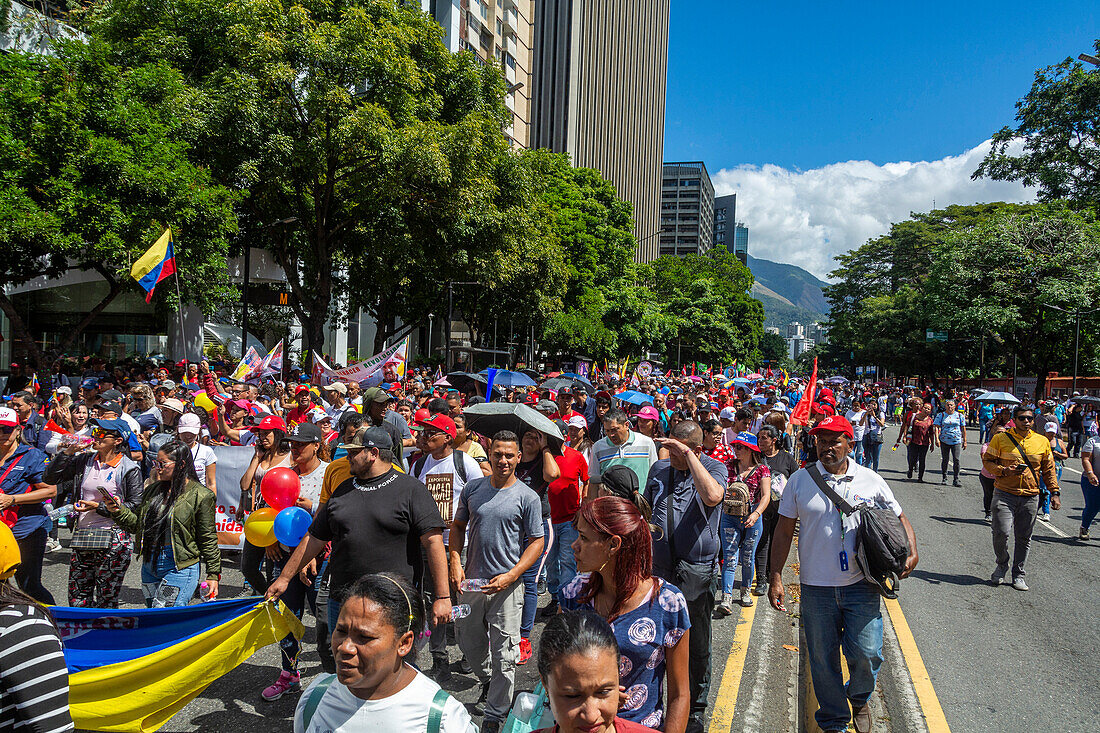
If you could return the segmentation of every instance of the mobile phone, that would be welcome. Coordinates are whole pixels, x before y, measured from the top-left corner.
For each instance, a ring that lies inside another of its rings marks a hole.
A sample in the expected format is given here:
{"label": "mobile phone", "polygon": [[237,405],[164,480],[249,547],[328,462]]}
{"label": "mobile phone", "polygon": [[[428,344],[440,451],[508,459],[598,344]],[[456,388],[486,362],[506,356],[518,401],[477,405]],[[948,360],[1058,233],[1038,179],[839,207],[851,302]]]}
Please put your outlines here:
{"label": "mobile phone", "polygon": [[114,505],[118,503],[115,497],[108,492],[105,487],[97,486],[96,491],[100,494],[102,498],[104,503],[108,505]]}

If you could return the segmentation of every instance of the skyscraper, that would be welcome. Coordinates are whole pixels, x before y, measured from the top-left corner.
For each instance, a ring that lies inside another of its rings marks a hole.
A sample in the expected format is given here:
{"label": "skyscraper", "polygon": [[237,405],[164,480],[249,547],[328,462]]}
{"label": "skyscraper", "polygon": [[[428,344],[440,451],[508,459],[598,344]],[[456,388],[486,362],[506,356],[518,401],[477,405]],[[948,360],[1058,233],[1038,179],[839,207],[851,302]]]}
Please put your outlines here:
{"label": "skyscraper", "polygon": [[633,204],[639,261],[650,261],[658,255],[660,230],[660,187],[662,162],[670,0],[539,0],[534,7],[533,81],[531,146],[569,153],[575,166],[595,168],[615,184],[620,196]]}
{"label": "skyscraper", "polygon": [[704,254],[714,247],[714,190],[704,163],[700,162],[667,163],[663,165],[662,175],[660,255],[671,255]]}
{"label": "skyscraper", "polygon": [[749,229],[745,226],[743,222],[737,222],[734,227],[733,232],[733,246],[731,250],[743,263],[747,265],[749,234]]}
{"label": "skyscraper", "polygon": [[733,243],[733,231],[736,219],[736,193],[715,198],[713,207],[714,211],[714,244],[731,248]]}
{"label": "skyscraper", "polygon": [[422,9],[433,17],[444,29],[444,43],[452,52],[469,51],[483,64],[495,63],[503,69],[507,86],[506,104],[513,114],[513,124],[503,130],[515,146],[526,148],[530,146],[530,133],[532,84],[531,69],[533,36],[532,13],[533,0],[420,0]]}

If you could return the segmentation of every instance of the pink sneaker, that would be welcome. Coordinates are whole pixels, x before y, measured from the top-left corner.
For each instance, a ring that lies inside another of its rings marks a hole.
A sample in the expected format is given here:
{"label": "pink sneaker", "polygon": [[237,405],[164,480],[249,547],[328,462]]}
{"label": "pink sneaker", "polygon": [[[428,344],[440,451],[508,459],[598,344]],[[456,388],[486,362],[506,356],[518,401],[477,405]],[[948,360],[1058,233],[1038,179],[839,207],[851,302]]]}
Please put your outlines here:
{"label": "pink sneaker", "polygon": [[300,674],[282,671],[275,683],[264,689],[261,694],[264,700],[273,701],[278,699],[288,692],[300,689]]}

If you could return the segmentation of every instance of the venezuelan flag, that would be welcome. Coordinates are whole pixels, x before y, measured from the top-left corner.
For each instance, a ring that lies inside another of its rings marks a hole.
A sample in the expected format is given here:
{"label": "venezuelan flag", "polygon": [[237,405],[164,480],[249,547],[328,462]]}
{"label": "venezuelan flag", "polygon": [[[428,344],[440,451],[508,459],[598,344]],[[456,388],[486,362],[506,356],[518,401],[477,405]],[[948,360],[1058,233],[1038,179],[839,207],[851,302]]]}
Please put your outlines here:
{"label": "venezuelan flag", "polygon": [[141,287],[147,291],[146,302],[151,302],[156,284],[176,273],[176,264],[171,230],[169,227],[151,248],[144,253],[134,264],[131,270],[131,277],[135,279]]}
{"label": "venezuelan flag", "polygon": [[51,607],[61,635],[69,674],[71,714],[78,729],[142,733],[157,730],[214,681],[246,660],[258,649],[277,642],[290,633],[301,639],[303,626],[283,604],[269,604],[256,597],[161,609],[98,609]]}

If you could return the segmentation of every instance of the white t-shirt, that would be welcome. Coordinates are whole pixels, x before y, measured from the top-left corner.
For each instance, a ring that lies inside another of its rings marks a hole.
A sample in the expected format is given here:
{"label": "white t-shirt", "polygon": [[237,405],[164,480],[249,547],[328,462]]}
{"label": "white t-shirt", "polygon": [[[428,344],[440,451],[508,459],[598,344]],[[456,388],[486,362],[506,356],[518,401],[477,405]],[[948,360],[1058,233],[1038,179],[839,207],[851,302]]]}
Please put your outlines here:
{"label": "white t-shirt", "polygon": [[[476,459],[461,451],[452,451],[451,455],[440,459],[433,458],[430,454],[426,456],[423,465],[415,477],[427,486],[435,501],[445,522],[449,525],[458,509],[461,493],[467,483],[484,476]],[[455,457],[460,457],[464,463],[466,482],[455,473],[454,463]],[[449,543],[449,530],[444,529],[444,544]],[[415,462],[410,468],[410,473],[414,472],[416,467]],[[448,496],[450,500],[450,507],[445,506]]]}
{"label": "white t-shirt", "polygon": [[849,410],[844,417],[852,424],[854,432],[854,440],[859,441],[863,439],[865,433],[866,427],[865,425],[860,425],[860,420],[861,421],[866,410]]}
{"label": "white t-shirt", "polygon": [[[855,545],[858,517],[850,516],[843,520],[843,544],[842,539],[841,513],[821,490],[806,469],[801,469],[789,477],[783,492],[778,511],[781,516],[800,519],[798,550],[801,584],[835,587],[851,585],[864,579],[856,561]],[[833,486],[836,493],[853,505],[866,502],[882,508],[888,507],[900,516],[903,512],[887,483],[874,471],[859,465],[849,456],[847,472],[840,482],[826,470],[819,460],[816,464],[824,479]],[[841,570],[840,554],[843,549],[847,554],[848,570]]]}
{"label": "white t-shirt", "polygon": [[217,461],[216,455],[210,446],[196,442],[191,448],[196,473],[201,484],[206,487],[206,467],[210,465],[215,465]]}
{"label": "white t-shirt", "polygon": [[329,463],[321,460],[318,468],[308,474],[300,475],[300,497],[309,499],[312,503],[312,513],[315,513],[319,507],[319,503],[325,471]]}
{"label": "white t-shirt", "polygon": [[[361,733],[367,731],[384,731],[391,733],[426,731],[432,700],[441,687],[418,671],[413,681],[403,689],[395,694],[381,700],[363,700],[355,696],[339,680],[334,680],[327,689],[307,728],[303,723],[304,710],[313,690],[321,676],[301,695],[294,716],[294,733]],[[465,707],[452,695],[445,703],[440,728],[441,733],[478,733]]]}

